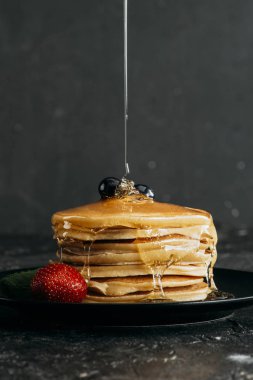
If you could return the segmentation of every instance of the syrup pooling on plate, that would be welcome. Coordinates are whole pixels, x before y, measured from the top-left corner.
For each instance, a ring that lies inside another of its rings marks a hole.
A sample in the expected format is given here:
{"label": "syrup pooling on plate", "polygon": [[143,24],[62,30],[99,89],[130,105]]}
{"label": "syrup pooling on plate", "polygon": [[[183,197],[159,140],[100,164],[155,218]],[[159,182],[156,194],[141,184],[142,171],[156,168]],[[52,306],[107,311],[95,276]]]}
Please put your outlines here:
{"label": "syrup pooling on plate", "polygon": [[207,296],[206,301],[214,301],[221,300],[232,299],[236,297],[231,293],[226,292],[222,291],[215,289],[217,290],[214,290]]}

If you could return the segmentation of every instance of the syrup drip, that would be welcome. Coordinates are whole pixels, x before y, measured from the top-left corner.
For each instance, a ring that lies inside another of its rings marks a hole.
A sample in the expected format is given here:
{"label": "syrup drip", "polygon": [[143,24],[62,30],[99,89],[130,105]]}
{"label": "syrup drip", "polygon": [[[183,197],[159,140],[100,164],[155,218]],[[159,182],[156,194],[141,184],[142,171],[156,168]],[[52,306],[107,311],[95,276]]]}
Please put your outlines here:
{"label": "syrup drip", "polygon": [[[146,265],[150,268],[152,276],[153,284],[153,289],[151,293],[146,297],[147,300],[154,299],[156,300],[161,299],[165,299],[165,296],[163,288],[162,280],[165,270],[170,267],[170,266],[180,262],[183,258],[184,256],[179,257],[181,258],[176,258],[174,254],[170,254],[170,256],[165,259],[161,260],[161,255],[159,252],[157,256],[158,259],[151,262],[150,263],[149,252],[146,252],[148,253],[142,251],[140,254],[141,258],[145,265]],[[159,239],[160,236],[156,238]]]}
{"label": "syrup drip", "polygon": [[165,270],[167,266],[162,263],[158,262],[155,262],[154,265],[149,266],[151,270],[153,281],[153,291],[149,297],[147,298],[161,299],[165,298],[165,296],[162,283],[162,278]]}
{"label": "syrup drip", "polygon": [[208,264],[206,264],[206,282],[209,287],[211,286],[210,271],[211,266],[211,262]]}
{"label": "syrup drip", "polygon": [[[83,267],[81,271],[81,273],[84,277],[88,285],[91,277],[90,264],[90,254],[92,246],[95,242],[95,241],[99,239],[95,238],[94,239],[88,242],[88,247],[87,245],[87,241],[83,242],[84,256],[84,262]],[[92,231],[95,235],[95,236],[106,229],[107,228],[101,228],[99,229],[93,229]]]}
{"label": "syrup drip", "polygon": [[81,271],[81,273],[84,277],[87,283],[89,283],[90,279],[90,252],[92,245],[94,241],[90,241],[88,244],[88,248],[83,242],[84,254],[84,262],[83,267]]}
{"label": "syrup drip", "polygon": [[[140,252],[141,257],[144,263],[150,268],[153,280],[153,290],[151,294],[146,299],[166,299],[165,294],[163,288],[162,280],[165,270],[171,266],[181,262],[184,257],[187,256],[187,252],[179,257],[171,253],[168,258],[168,254],[164,255],[159,253],[158,252],[157,259],[150,263],[149,253]],[[168,253],[168,251],[172,247],[164,246],[165,253]],[[158,242],[160,237],[161,236],[157,236]],[[200,243],[198,242],[198,248]]]}
{"label": "syrup drip", "polygon": [[[148,296],[148,299],[160,300],[165,299],[165,294],[163,288],[162,280],[165,270],[171,266],[172,265],[180,262],[181,260],[180,259],[176,260],[172,255],[170,260],[166,262],[154,262],[154,264],[152,265],[148,265],[151,270],[153,281],[153,289],[152,293]],[[167,302],[168,301],[170,300],[166,298]]]}
{"label": "syrup drip", "polygon": [[62,252],[63,254],[62,249],[63,251],[62,247],[62,244],[63,240],[62,240],[58,238],[57,237],[57,242],[59,250],[59,262],[62,263]]}
{"label": "syrup drip", "polygon": [[[211,259],[209,263],[206,263],[206,275],[205,282],[207,283],[208,287],[211,287],[212,284],[210,276],[210,270],[212,266],[212,261],[214,253],[213,250],[211,254]],[[214,249],[214,248],[215,247],[211,248]]]}

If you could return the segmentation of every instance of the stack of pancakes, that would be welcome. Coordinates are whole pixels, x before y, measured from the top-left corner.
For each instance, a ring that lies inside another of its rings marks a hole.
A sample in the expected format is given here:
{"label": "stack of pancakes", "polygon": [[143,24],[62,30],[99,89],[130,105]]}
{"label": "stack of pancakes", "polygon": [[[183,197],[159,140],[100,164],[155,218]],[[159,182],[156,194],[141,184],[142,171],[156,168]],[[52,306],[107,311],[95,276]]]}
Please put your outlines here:
{"label": "stack of pancakes", "polygon": [[59,249],[57,253],[62,261],[76,267],[84,276],[88,284],[88,294],[84,302],[134,302],[163,298],[175,301],[181,301],[204,300],[210,291],[215,288],[212,271],[217,255],[216,250],[217,236],[211,215],[205,211],[158,202],[141,195],[132,195],[121,198],[110,198],[76,208],[58,212],[53,215],[52,220],[54,235],[58,242]]}

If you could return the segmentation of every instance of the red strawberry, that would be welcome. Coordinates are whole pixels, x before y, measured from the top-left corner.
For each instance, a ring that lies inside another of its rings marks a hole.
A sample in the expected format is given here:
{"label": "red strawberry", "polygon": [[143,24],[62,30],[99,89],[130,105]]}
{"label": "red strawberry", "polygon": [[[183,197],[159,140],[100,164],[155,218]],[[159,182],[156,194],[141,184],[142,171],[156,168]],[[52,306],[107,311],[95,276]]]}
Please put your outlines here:
{"label": "red strawberry", "polygon": [[38,270],[32,280],[31,285],[31,289],[33,294],[47,300],[57,302],[71,302],[69,303],[81,302],[85,297],[87,293],[87,285],[84,279],[80,273],[74,268],[68,265],[61,263],[53,263],[55,264],[50,264]]}

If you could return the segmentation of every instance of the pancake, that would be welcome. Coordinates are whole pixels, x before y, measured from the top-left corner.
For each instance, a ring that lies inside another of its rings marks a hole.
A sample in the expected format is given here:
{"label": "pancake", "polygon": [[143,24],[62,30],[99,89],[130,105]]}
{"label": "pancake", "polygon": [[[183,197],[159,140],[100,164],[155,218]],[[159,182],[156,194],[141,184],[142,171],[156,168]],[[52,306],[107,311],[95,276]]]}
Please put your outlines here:
{"label": "pancake", "polygon": [[[108,278],[98,279],[94,279],[89,282],[89,288],[91,292],[95,292],[107,296],[120,296],[141,291],[153,291],[153,280],[152,276],[136,276],[138,277]],[[168,288],[173,288],[187,286],[196,284],[204,282],[202,277],[173,276],[163,276],[162,283],[163,289]]]}
{"label": "pancake", "polygon": [[[55,222],[53,227],[55,232],[55,236],[62,239],[69,238],[75,239],[81,241],[96,241],[97,239],[104,240],[115,240],[119,238],[127,240],[129,239],[144,238],[172,235],[179,233],[179,228],[149,228],[145,229],[139,228],[131,228],[120,226],[94,229],[96,228],[86,228],[76,225],[71,222],[66,221],[63,223],[59,223]],[[180,227],[180,234],[183,236],[205,241],[208,239],[214,240],[215,245],[217,242],[217,237],[215,229],[212,225],[205,225],[201,226],[197,225],[197,226]]]}
{"label": "pancake", "polygon": [[[208,286],[204,282],[199,284],[182,287],[168,288],[164,288],[164,299],[175,302],[180,302],[193,301],[204,300],[211,291]],[[121,303],[138,302],[144,302],[151,299],[156,299],[153,292],[147,292],[143,291],[141,292],[131,293],[126,295],[120,296],[105,296],[94,294],[88,294],[83,302],[89,303],[100,302],[113,303],[117,302]]]}
{"label": "pancake", "polygon": [[[89,265],[113,265],[136,264],[142,264],[143,262],[141,254],[137,253],[117,253],[105,252],[107,253],[95,254],[90,253],[89,258]],[[209,265],[216,257],[216,253],[211,254],[203,253],[197,252],[199,253],[190,253],[183,257],[183,263],[196,264],[202,264]],[[82,252],[76,253],[72,253],[71,248],[67,249],[63,249],[61,255],[57,251],[57,255],[60,259],[60,255],[64,262],[69,263],[83,265],[87,262],[87,256]],[[150,251],[149,253],[149,260],[152,264],[159,255],[164,255],[162,251],[160,253]]]}
{"label": "pancake", "polygon": [[200,226],[210,226],[212,223],[212,216],[207,212],[202,210],[179,206],[171,204],[156,202],[146,197],[129,196],[122,198],[110,198],[75,208],[55,213],[52,218],[52,224],[54,226],[68,222],[66,229],[70,229],[74,226],[79,226],[96,230],[110,227],[121,226],[140,229],[177,227]]}
{"label": "pancake", "polygon": [[[146,265],[130,264],[128,265],[105,265],[95,266],[91,265],[89,266],[90,278],[99,278],[116,277],[120,277],[139,276],[152,275],[152,268]],[[207,266],[201,265],[171,265],[164,270],[163,273],[165,275],[172,275],[195,276],[200,277],[201,275],[204,279],[207,275]],[[73,265],[78,270],[82,273],[84,266],[79,266]],[[212,273],[212,268],[210,268],[210,273]]]}
{"label": "pancake", "polygon": [[207,295],[215,286],[213,279],[213,269],[217,256],[216,248],[217,236],[211,215],[206,211],[170,204],[157,202],[141,194],[121,197],[104,199],[94,203],[55,213],[52,217],[52,223],[54,234],[59,246],[57,254],[61,261],[73,266],[80,271],[88,283],[88,295],[85,302],[138,302],[150,297],[159,298],[158,293],[154,291],[154,283],[159,283],[163,290],[165,299],[176,301],[181,301],[205,299]]}
{"label": "pancake", "polygon": [[147,239],[120,240],[108,241],[109,240],[101,241],[95,241],[92,245],[89,243],[84,243],[83,248],[87,250],[88,247],[92,252],[113,252],[115,253],[120,252],[125,253],[130,252],[130,253],[134,252],[153,251],[160,249],[166,249],[171,251],[172,247],[176,251],[183,251],[187,250],[191,251],[195,250],[196,251],[199,249],[200,243],[198,240],[193,239],[184,237],[180,235],[172,235],[168,236],[160,237],[155,237]]}

